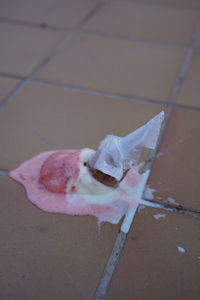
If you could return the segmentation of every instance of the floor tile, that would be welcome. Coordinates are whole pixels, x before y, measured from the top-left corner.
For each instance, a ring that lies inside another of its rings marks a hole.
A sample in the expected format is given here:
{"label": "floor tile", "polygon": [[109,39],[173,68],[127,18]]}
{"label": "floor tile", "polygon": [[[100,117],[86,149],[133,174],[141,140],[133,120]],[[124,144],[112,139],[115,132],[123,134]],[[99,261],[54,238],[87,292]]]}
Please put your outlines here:
{"label": "floor tile", "polygon": [[189,69],[183,82],[183,84],[179,95],[177,99],[177,103],[180,104],[192,106],[196,107],[200,107],[200,96],[199,98],[200,92],[200,87],[199,83],[200,73],[200,48],[198,48],[195,53],[190,64]]}
{"label": "floor tile", "polygon": [[37,22],[37,23],[53,25],[64,27],[72,27],[77,25],[98,2],[98,0],[61,0],[36,0],[34,1],[20,0],[16,2],[11,0],[1,0],[0,7],[0,16],[8,18],[31,22]]}
{"label": "floor tile", "polygon": [[45,86],[34,84],[30,84],[25,87],[15,98],[13,102],[0,112],[0,134],[1,138],[0,161],[0,168],[11,169],[15,167],[20,163],[38,153],[46,150],[89,147],[96,149],[103,138],[108,134],[114,134],[123,136],[131,132],[143,124],[164,108],[158,105],[127,101],[127,100],[101,96],[67,90],[62,88]]}
{"label": "floor tile", "polygon": [[1,240],[1,255],[0,259],[1,267],[1,284],[0,299],[7,299],[33,300],[37,299],[52,300],[58,299],[62,300],[66,299],[91,299],[108,256],[111,250],[119,226],[107,223],[103,225],[99,235],[96,218],[85,216],[79,217],[60,214],[50,214],[43,212],[31,204],[26,198],[25,193],[22,187],[12,180],[4,176],[0,176],[1,201],[0,205],[2,213],[0,222]]}
{"label": "floor tile", "polygon": [[[155,209],[145,208],[137,215],[127,239],[126,245],[123,251],[122,256],[111,284],[107,299],[110,300],[133,299],[142,300],[150,299],[175,300],[198,300],[200,289],[199,283],[200,269],[200,244],[199,233],[200,219],[189,216],[165,212]],[[155,219],[164,214],[163,218]]]}
{"label": "floor tile", "polygon": [[15,88],[20,81],[21,80],[11,78],[3,77],[0,76],[0,102]]}
{"label": "floor tile", "polygon": [[71,43],[38,74],[38,78],[57,82],[61,82],[65,84],[100,90],[134,96],[143,97],[158,100],[167,101],[173,87],[186,51],[185,49],[172,46],[165,46],[124,40],[124,39],[101,37],[90,35],[78,35]]}
{"label": "floor tile", "polygon": [[28,75],[45,57],[49,55],[50,52],[67,34],[63,32],[49,30],[47,29],[32,28],[19,25],[1,23],[0,30],[1,49],[0,64],[0,72],[6,72],[11,74],[20,75]]}
{"label": "floor tile", "polygon": [[[172,43],[188,44],[190,42],[198,20],[200,12],[196,10],[176,8],[165,6],[137,3],[133,3],[125,1],[115,1],[113,2],[109,2],[101,8],[101,10],[94,15],[84,27],[85,29],[90,31],[104,33],[120,35],[136,39],[162,41]],[[119,20],[123,20],[120,23]]]}
{"label": "floor tile", "polygon": [[176,109],[173,113],[166,129],[165,135],[159,148],[158,156],[154,163],[152,173],[148,184],[158,190],[155,194],[155,199],[159,201],[166,201],[168,197],[172,198],[179,204],[191,209],[196,209],[200,211],[200,202],[199,198],[200,190],[199,180],[200,172],[200,162],[199,158],[200,148],[200,133],[199,129],[200,125],[200,113],[183,109]]}

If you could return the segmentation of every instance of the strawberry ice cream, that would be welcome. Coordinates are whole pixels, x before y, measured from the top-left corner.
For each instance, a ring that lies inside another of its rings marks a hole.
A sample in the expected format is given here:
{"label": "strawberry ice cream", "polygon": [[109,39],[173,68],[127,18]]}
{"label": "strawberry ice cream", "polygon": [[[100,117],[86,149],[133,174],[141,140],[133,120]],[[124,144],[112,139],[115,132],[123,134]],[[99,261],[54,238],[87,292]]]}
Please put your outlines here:
{"label": "strawberry ice cream", "polygon": [[74,215],[95,215],[100,221],[106,221],[117,224],[123,215],[129,216],[137,207],[142,194],[143,187],[141,184],[145,177],[140,175],[138,171],[140,167],[138,163],[141,154],[144,148],[153,149],[155,148],[164,116],[164,112],[161,112],[146,124],[125,137],[121,137],[110,135],[105,138],[101,143],[97,151],[91,149],[73,150],[60,150],[44,152],[21,164],[17,169],[10,172],[9,175],[25,187],[29,200],[44,211],[58,213],[62,213]]}
{"label": "strawberry ice cream", "polygon": [[44,211],[54,213],[61,213],[73,215],[92,215],[97,217],[100,221],[107,221],[116,224],[127,211],[129,207],[137,207],[139,200],[134,195],[134,191],[140,179],[138,171],[138,167],[131,168],[124,179],[120,183],[118,187],[114,189],[103,184],[94,179],[90,173],[86,165],[88,161],[95,151],[90,149],[84,149],[80,150],[61,150],[44,152],[23,163],[16,169],[8,173],[11,177],[22,184],[25,188],[30,201]]}

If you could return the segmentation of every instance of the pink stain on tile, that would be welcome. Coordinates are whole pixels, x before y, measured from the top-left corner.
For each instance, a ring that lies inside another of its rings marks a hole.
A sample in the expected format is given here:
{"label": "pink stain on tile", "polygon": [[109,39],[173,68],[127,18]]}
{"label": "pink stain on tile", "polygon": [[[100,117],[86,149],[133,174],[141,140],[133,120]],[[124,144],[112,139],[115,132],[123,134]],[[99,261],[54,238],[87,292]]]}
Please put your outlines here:
{"label": "pink stain on tile", "polygon": [[[132,192],[139,182],[140,178],[138,171],[138,167],[133,167],[128,173],[117,189],[113,189],[98,182],[89,175],[88,170],[84,165],[85,160],[95,152],[90,149],[85,149],[81,150],[60,150],[44,152],[23,163],[16,169],[9,173],[10,177],[22,184],[25,187],[28,198],[34,205],[47,212],[54,213],[61,213],[73,215],[92,215],[97,217],[101,221],[107,221],[116,224],[127,211],[131,207],[137,207],[139,200]],[[94,187],[94,191],[90,190],[91,186]],[[96,187],[97,194],[94,193]],[[87,178],[88,182],[85,181]]]}

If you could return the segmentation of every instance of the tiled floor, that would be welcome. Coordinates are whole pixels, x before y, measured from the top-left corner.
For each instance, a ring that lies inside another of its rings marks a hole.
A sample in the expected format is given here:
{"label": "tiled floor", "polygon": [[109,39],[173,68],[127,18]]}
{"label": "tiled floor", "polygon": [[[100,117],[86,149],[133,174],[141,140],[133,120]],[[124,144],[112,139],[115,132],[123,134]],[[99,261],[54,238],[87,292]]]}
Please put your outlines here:
{"label": "tiled floor", "polygon": [[[199,184],[200,170],[199,156],[200,150],[200,90],[199,86],[200,70],[200,0],[194,0],[95,0],[68,0],[12,1],[2,0],[0,4],[0,38],[1,44],[0,67],[0,144],[1,236],[1,279],[0,299],[7,300],[43,299],[48,300],[107,299],[111,300],[132,299],[145,300],[149,299],[198,300],[200,292],[200,242],[199,238],[200,218]],[[156,190],[153,199],[148,200],[147,206],[137,213],[129,233],[117,267],[110,276],[112,280],[108,290],[99,292],[103,271],[118,233],[119,225],[103,224],[99,236],[95,218],[44,213],[28,202],[23,188],[7,176],[6,172],[16,167],[25,160],[40,152],[52,149],[97,147],[101,139],[107,134],[127,135],[163,109],[167,112],[168,120],[153,165],[148,184]],[[181,205],[186,214],[159,209],[146,207],[153,203]]]}

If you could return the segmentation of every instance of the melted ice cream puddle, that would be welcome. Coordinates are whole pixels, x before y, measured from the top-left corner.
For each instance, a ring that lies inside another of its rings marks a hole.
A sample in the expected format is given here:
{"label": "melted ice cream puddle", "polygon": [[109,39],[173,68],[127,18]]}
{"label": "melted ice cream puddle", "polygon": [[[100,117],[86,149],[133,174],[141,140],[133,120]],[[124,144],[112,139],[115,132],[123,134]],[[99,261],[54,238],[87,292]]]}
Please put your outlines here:
{"label": "melted ice cream puddle", "polygon": [[[69,182],[66,188],[66,194],[62,194],[50,192],[40,184],[39,185],[40,172],[41,167],[46,159],[52,154],[60,151],[52,151],[44,152],[21,164],[17,169],[10,172],[9,175],[24,186],[26,190],[28,198],[34,205],[47,212],[56,213],[61,213],[73,215],[92,215],[98,218],[99,222],[106,221],[115,224],[117,224],[121,218],[128,210],[131,206],[137,208],[139,200],[135,195],[141,176],[138,172],[138,167],[131,168],[124,179],[119,185],[117,189],[110,188],[97,181],[92,177],[84,163],[95,151],[91,149],[84,149],[80,151],[79,165],[80,171],[79,176],[76,182]],[[77,188],[76,193],[70,193],[70,188],[73,183]]]}
{"label": "melted ice cream puddle", "polygon": [[[51,151],[42,153],[23,163],[17,169],[10,172],[9,175],[25,187],[29,200],[40,208],[48,212],[62,213],[74,215],[93,215],[97,217],[99,222],[106,221],[113,223],[118,223],[122,216],[126,215],[121,231],[128,232],[134,215],[136,211],[144,189],[148,177],[149,171],[147,171],[141,176],[138,171],[140,167],[137,163],[144,148],[155,149],[164,115],[163,111],[146,124],[125,137],[119,137],[110,135],[105,138],[96,152],[90,149]],[[105,185],[95,179],[85,164],[86,163],[95,170],[100,171],[105,174],[116,179],[118,184],[117,188],[113,188]],[[66,182],[66,190],[62,184]],[[65,157],[68,157],[68,161],[64,161]],[[77,157],[73,159],[72,153]],[[125,173],[126,175],[122,181],[120,181],[123,177]],[[78,169],[78,173],[73,171]],[[70,176],[71,172],[74,176]]]}

